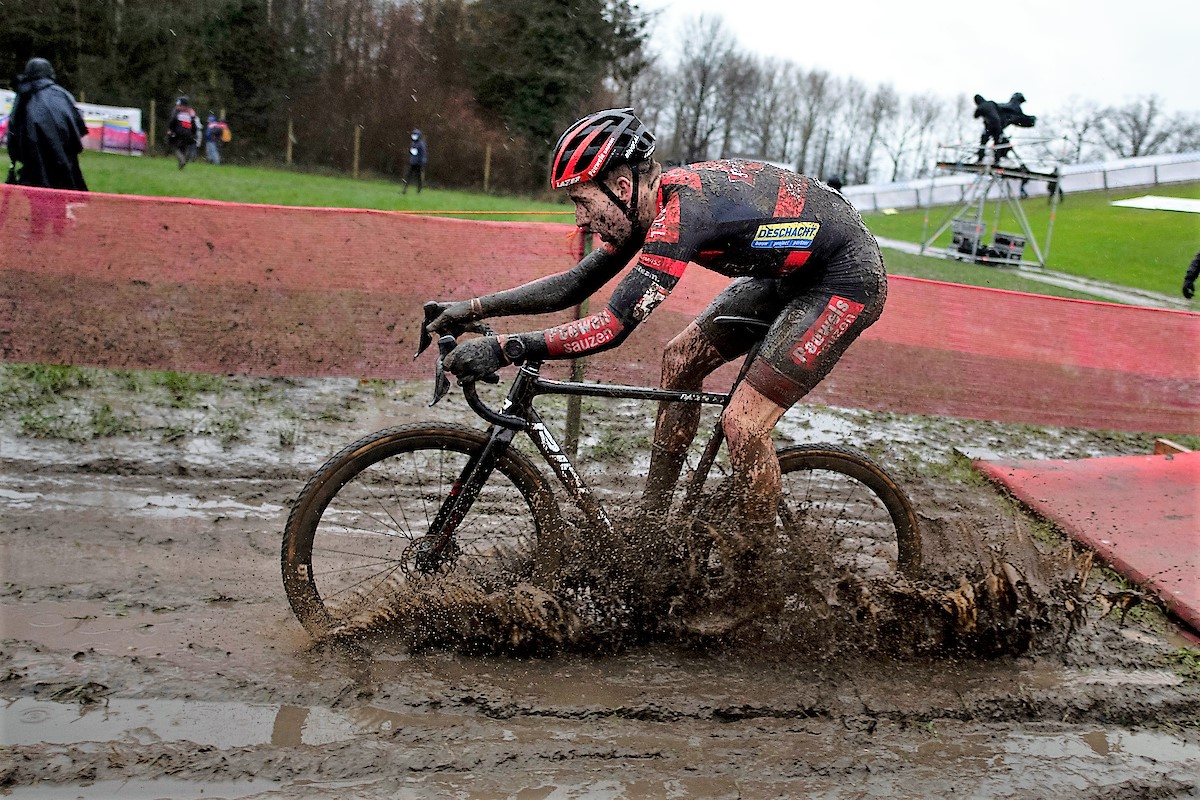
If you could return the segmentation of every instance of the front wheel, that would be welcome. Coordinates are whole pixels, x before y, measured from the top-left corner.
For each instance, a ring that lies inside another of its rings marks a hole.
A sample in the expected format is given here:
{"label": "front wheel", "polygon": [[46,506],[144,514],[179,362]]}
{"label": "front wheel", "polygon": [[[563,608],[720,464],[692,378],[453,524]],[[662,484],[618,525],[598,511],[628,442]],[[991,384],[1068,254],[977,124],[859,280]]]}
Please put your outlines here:
{"label": "front wheel", "polygon": [[487,591],[509,588],[522,580],[544,585],[553,580],[561,547],[561,528],[552,492],[528,458],[509,446],[455,533],[452,559],[435,571],[427,569],[430,525],[444,501],[462,487],[456,486],[466,464],[489,441],[486,434],[463,426],[419,424],[392,428],[364,437],[333,456],[314,474],[295,501],[285,528],[281,556],[284,587],[293,611],[312,636],[322,636],[388,607],[390,599],[404,586],[447,570],[462,571]]}
{"label": "front wheel", "polygon": [[872,459],[852,448],[835,445],[806,445],[780,450],[778,454],[782,476],[782,492],[779,515],[785,534],[817,555],[831,559],[834,566],[850,569],[861,574],[882,573],[894,571],[913,579],[920,573],[921,555],[917,518],[910,502],[898,484]]}

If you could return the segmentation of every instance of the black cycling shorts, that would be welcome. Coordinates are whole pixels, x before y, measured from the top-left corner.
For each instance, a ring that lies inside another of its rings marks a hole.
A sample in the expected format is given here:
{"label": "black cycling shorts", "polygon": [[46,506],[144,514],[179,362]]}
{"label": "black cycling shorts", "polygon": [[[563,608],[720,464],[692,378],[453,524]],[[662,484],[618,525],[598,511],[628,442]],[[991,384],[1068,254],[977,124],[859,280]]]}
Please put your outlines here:
{"label": "black cycling shorts", "polygon": [[770,323],[762,348],[747,373],[746,380],[765,396],[786,409],[814,388],[829,372],[856,337],[880,317],[886,297],[886,278],[877,249],[875,259],[861,259],[848,278],[820,280],[814,283],[794,278],[739,278],[727,287],[695,321],[704,336],[728,362],[746,353],[762,333],[760,329],[714,322],[716,317],[724,315],[747,317]]}

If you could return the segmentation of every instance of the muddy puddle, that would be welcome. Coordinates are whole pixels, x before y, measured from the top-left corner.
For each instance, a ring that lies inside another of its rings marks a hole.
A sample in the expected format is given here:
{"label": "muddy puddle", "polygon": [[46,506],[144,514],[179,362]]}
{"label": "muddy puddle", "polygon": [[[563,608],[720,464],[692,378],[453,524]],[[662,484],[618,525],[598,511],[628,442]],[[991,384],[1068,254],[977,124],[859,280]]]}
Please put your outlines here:
{"label": "muddy puddle", "polygon": [[[0,795],[18,798],[713,798],[762,797],[1167,798],[1200,796],[1200,678],[1171,623],[1094,566],[1072,596],[1058,591],[1078,579],[1078,556],[966,468],[953,448],[978,446],[1011,458],[1146,453],[1146,437],[875,415],[836,409],[791,412],[779,432],[786,442],[852,440],[897,473],[917,505],[933,566],[921,606],[866,574],[848,582],[832,575],[817,594],[842,604],[809,631],[824,634],[798,647],[777,629],[713,640],[675,637],[652,626],[591,649],[585,641],[537,655],[477,655],[452,647],[408,648],[403,636],[382,630],[349,643],[315,643],[291,615],[280,581],[279,538],[292,499],[326,455],[372,428],[462,414],[461,402],[427,410],[425,385],[398,390],[338,381],[237,384],[180,411],[158,403],[139,432],[79,442],[30,437],[10,415],[0,424]],[[995,555],[1024,577],[1026,639],[964,647],[952,598],[967,581],[978,598],[997,571]],[[635,486],[650,419],[623,405],[581,439],[592,479],[616,503]],[[148,398],[99,383],[71,399],[81,408],[105,402],[118,414],[142,409]],[[230,409],[238,409],[238,436],[223,441],[218,433]],[[919,648],[896,629],[923,631]],[[1129,602],[1089,603],[1103,592]]]}

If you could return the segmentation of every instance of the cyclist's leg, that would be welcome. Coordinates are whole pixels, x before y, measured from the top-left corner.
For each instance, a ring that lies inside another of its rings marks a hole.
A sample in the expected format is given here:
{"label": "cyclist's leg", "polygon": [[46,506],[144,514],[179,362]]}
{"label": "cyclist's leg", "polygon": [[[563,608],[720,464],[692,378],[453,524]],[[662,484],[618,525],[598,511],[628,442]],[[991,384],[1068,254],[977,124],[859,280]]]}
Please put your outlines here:
{"label": "cyclist's leg", "polygon": [[[753,526],[773,527],[779,497],[780,475],[769,433],[782,414],[815,387],[835,365],[856,337],[879,318],[886,296],[886,278],[879,252],[873,241],[848,246],[817,285],[794,284],[798,292],[783,308],[765,337],[763,345],[723,415],[723,427],[728,438],[731,464],[743,518]],[[787,292],[788,284],[783,283],[780,292]]]}
{"label": "cyclist's leg", "polygon": [[740,506],[740,516],[746,533],[752,540],[774,528],[781,487],[781,474],[770,432],[788,408],[745,381],[737,387],[729,404],[722,416],[722,427],[726,435],[733,474],[732,484],[734,499]]}
{"label": "cyclist's leg", "polygon": [[[669,509],[670,501],[689,448],[698,427],[700,412],[699,404],[667,402],[659,403],[647,479],[643,492],[643,511],[662,515]],[[694,321],[667,344],[663,358],[661,387],[679,391],[700,391],[706,376],[727,361],[708,340]]]}
{"label": "cyclist's leg", "polygon": [[[773,319],[786,301],[777,291],[777,281],[744,278],[735,281],[715,299],[701,315],[667,345],[663,357],[661,387],[680,391],[700,391],[704,378],[719,366],[744,354],[758,337],[757,333],[733,326],[714,324],[714,318],[721,315],[747,316],[767,321]],[[666,511],[698,424],[701,409],[697,404],[662,402],[658,409],[649,472],[643,498],[643,508],[652,511]]]}

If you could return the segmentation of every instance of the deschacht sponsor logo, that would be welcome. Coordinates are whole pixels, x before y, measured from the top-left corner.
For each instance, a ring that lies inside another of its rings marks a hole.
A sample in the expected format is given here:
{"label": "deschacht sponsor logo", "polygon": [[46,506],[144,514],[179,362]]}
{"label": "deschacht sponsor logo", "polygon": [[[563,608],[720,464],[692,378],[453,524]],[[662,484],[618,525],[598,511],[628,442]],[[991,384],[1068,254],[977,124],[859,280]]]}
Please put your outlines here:
{"label": "deschacht sponsor logo", "polygon": [[759,226],[752,241],[752,247],[769,249],[782,248],[806,248],[811,246],[820,226],[818,222],[788,222],[764,224]]}

